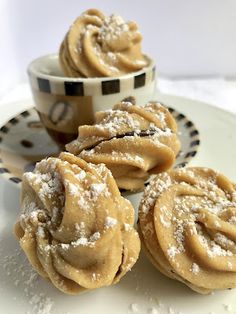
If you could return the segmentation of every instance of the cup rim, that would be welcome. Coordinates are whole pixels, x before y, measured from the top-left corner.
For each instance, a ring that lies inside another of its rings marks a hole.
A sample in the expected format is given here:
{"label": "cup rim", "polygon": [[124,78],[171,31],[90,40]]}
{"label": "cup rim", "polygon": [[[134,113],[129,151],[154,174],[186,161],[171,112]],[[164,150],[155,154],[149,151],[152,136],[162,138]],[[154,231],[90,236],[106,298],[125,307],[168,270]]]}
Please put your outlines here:
{"label": "cup rim", "polygon": [[155,65],[155,63],[153,59],[146,55],[144,55],[149,61],[149,65],[145,67],[138,71],[128,73],[128,74],[123,75],[119,76],[107,77],[103,77],[83,78],[79,77],[79,78],[63,76],[60,76],[48,74],[42,72],[37,69],[36,66],[38,63],[42,63],[46,60],[50,58],[54,58],[59,57],[57,53],[53,53],[49,54],[43,55],[31,61],[27,68],[27,71],[29,75],[31,75],[52,81],[63,82],[65,81],[70,82],[81,82],[94,83],[103,81],[107,80],[111,81],[112,80],[118,80],[116,79],[123,80],[129,79],[132,77],[140,75],[149,71],[152,71]]}

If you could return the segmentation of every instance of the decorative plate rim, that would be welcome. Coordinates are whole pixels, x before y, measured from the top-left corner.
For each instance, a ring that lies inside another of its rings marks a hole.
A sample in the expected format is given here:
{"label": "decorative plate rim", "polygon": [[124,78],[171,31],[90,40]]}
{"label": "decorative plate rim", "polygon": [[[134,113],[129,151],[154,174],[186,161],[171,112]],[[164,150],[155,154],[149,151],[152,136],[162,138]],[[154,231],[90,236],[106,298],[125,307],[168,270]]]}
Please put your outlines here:
{"label": "decorative plate rim", "polygon": [[[194,122],[188,118],[188,117],[177,110],[160,102],[156,100],[154,102],[160,103],[167,108],[175,119],[177,123],[180,121],[184,124],[185,128],[189,131],[189,136],[191,140],[188,150],[185,154],[181,162],[174,165],[174,169],[175,168],[185,167],[189,163],[192,158],[196,156],[200,145],[200,134]],[[18,123],[23,119],[29,116],[33,112],[35,112],[35,108],[34,106],[15,115],[0,127],[0,144],[5,136],[8,132],[10,128]],[[0,146],[0,176],[9,181],[15,185],[20,185],[22,181],[21,177],[15,175],[7,168],[2,159],[2,150]]]}

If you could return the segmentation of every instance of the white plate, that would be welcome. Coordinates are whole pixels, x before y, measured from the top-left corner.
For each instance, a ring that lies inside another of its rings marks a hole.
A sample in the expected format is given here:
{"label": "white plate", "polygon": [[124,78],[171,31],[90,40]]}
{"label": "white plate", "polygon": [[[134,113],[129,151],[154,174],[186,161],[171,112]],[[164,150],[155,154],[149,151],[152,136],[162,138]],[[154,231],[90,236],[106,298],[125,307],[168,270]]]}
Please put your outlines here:
{"label": "white plate", "polygon": [[[32,276],[31,268],[26,263],[23,254],[18,253],[18,245],[12,234],[12,226],[19,213],[18,203],[19,191],[6,181],[0,179],[0,283],[0,313],[12,314],[34,313],[47,314],[51,313],[64,314],[95,314],[112,313],[116,314],[133,313],[142,313],[163,314],[167,313],[198,314],[211,314],[236,313],[236,290],[219,291],[207,296],[198,295],[182,284],[167,278],[160,274],[142,253],[134,268],[117,285],[101,289],[77,296],[70,296],[64,295],[55,289],[47,282],[40,278],[36,279]],[[236,181],[236,169],[235,165],[236,155],[236,116],[203,103],[177,97],[160,95],[158,100],[182,112],[195,122],[201,134],[201,145],[197,156],[191,161],[191,165],[205,166],[214,168],[224,173],[231,179]],[[137,207],[140,194],[129,196]],[[54,302],[50,310],[51,300]],[[46,297],[51,299],[45,302]]]}

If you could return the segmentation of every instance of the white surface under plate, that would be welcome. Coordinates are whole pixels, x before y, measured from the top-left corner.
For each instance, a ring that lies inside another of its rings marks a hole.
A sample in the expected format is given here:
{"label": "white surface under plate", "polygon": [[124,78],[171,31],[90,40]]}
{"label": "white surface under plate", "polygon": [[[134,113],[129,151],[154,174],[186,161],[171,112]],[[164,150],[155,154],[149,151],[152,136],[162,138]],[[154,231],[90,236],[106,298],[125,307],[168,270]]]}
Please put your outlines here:
{"label": "white surface under plate", "polygon": [[[142,253],[134,268],[115,286],[100,289],[76,296],[67,296],[58,291],[50,284],[44,280],[34,275],[24,256],[19,250],[18,244],[12,234],[12,226],[19,213],[19,189],[0,178],[0,313],[13,314],[33,313],[46,314],[52,313],[63,314],[99,314],[108,313],[121,314],[130,313],[169,314],[213,314],[236,313],[236,290],[219,291],[207,296],[198,295],[182,284],[167,278],[160,274]],[[175,108],[186,115],[196,123],[201,135],[201,145],[196,158],[191,161],[190,165],[212,167],[226,174],[231,180],[236,181],[236,169],[235,165],[236,155],[236,116],[202,103],[172,96],[159,95],[158,100],[171,107]],[[129,197],[136,207],[141,193]],[[4,116],[4,121],[11,116],[14,108],[8,107],[9,117]]]}

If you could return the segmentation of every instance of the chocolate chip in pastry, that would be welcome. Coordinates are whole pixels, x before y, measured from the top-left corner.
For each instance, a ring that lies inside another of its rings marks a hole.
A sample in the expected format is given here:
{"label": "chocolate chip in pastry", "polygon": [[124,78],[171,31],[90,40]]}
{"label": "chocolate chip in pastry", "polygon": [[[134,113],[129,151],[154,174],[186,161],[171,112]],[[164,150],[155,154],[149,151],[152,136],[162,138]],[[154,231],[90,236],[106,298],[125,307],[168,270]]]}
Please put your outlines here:
{"label": "chocolate chip in pastry", "polygon": [[85,160],[96,164],[103,163],[110,169],[116,181],[119,188],[127,190],[138,190],[144,188],[144,183],[152,172],[153,174],[168,170],[174,164],[176,156],[180,148],[180,143],[177,134],[177,125],[170,113],[165,107],[158,103],[148,103],[143,107],[139,107],[132,102],[126,100],[114,106],[112,110],[97,112],[95,118],[96,120],[94,125],[88,125],[80,126],[78,138],[65,147],[69,152],[79,156]]}
{"label": "chocolate chip in pastry", "polygon": [[189,168],[173,170],[157,175],[146,188],[139,209],[139,230],[143,245],[147,255],[156,268],[169,277],[181,281],[197,292],[205,294],[217,289],[236,288],[236,185],[230,182],[224,175],[207,168]]}
{"label": "chocolate chip in pastry", "polygon": [[40,275],[50,280],[52,284],[64,293],[73,294],[88,290],[110,285],[118,282],[135,263],[138,257],[140,249],[140,241],[137,232],[133,229],[134,217],[134,210],[130,202],[122,197],[109,170],[103,164],[95,165],[89,164],[79,158],[67,153],[63,153],[57,158],[47,158],[37,164],[34,172],[25,173],[23,178],[21,208],[22,212],[20,219],[15,226],[15,233],[29,261]]}

